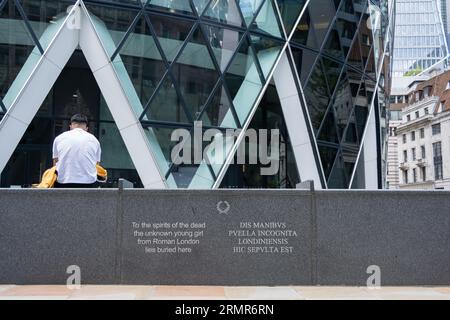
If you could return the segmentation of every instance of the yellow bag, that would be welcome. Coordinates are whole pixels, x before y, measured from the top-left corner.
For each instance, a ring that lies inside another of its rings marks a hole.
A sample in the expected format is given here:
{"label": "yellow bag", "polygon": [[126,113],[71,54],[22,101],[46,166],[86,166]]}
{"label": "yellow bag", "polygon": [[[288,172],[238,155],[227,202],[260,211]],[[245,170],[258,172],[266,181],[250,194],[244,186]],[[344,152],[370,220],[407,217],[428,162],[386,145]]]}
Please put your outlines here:
{"label": "yellow bag", "polygon": [[55,183],[57,179],[56,166],[53,167],[45,171],[42,177],[41,183],[37,185],[36,188],[53,188]]}
{"label": "yellow bag", "polygon": [[107,180],[107,170],[103,168],[103,167],[98,164],[96,166],[97,174],[97,178],[98,182],[105,183]]}
{"label": "yellow bag", "polygon": [[[37,185],[33,185],[33,187],[38,188],[53,188],[57,178],[56,166],[53,166],[53,167],[45,171],[42,177],[42,178],[41,182]],[[107,181],[107,170],[102,167],[98,164],[96,165],[97,175],[97,179],[99,182],[103,182],[103,183]]]}

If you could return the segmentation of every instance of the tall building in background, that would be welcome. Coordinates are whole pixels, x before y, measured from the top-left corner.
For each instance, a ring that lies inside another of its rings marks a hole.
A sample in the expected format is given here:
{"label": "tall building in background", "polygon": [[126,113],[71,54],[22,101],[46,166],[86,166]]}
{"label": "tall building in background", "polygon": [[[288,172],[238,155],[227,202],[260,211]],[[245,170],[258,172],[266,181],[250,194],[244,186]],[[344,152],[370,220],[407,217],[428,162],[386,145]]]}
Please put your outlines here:
{"label": "tall building in background", "polygon": [[[90,131],[98,137],[103,149],[102,163],[109,171],[112,182],[121,176],[144,188],[293,188],[300,181],[313,180],[318,188],[380,188],[384,186],[385,167],[386,113],[390,84],[390,40],[393,36],[389,15],[388,1],[350,0],[149,0],[55,1],[33,0],[0,0],[0,156],[1,186],[27,186],[38,181],[44,170],[51,165],[51,145],[55,136],[67,129],[70,115],[83,112],[90,118]],[[244,133],[248,129],[279,129],[281,144],[277,155],[280,170],[272,176],[260,176],[261,163],[233,164],[238,146],[245,144],[250,149]],[[214,141],[195,164],[175,163],[171,154],[176,143],[170,139],[174,130],[182,128],[195,132],[197,121],[202,121],[204,129],[215,129]],[[228,129],[242,129],[226,148],[217,137]]]}
{"label": "tall building in background", "polygon": [[446,15],[440,13],[444,10],[447,13],[447,2],[443,0],[425,0],[395,0],[395,33],[393,67],[393,77],[400,77],[416,75],[437,63],[448,55],[448,49],[446,35],[447,32],[444,27],[443,20],[448,21]]}
{"label": "tall building in background", "polygon": [[450,35],[450,0],[438,0],[439,5],[440,3],[440,8],[442,20],[444,28],[444,32],[446,35],[447,43],[449,43]]}

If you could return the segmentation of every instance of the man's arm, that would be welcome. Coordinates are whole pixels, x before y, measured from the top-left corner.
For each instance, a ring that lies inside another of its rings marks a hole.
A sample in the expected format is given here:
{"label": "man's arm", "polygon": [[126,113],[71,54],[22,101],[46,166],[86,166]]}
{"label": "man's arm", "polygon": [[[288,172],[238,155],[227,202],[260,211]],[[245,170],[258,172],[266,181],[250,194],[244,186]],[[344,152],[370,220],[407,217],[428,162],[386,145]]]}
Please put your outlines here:
{"label": "man's arm", "polygon": [[57,139],[55,139],[53,143],[52,153],[53,155],[53,166],[55,166],[59,159],[57,158],[59,157],[57,147]]}

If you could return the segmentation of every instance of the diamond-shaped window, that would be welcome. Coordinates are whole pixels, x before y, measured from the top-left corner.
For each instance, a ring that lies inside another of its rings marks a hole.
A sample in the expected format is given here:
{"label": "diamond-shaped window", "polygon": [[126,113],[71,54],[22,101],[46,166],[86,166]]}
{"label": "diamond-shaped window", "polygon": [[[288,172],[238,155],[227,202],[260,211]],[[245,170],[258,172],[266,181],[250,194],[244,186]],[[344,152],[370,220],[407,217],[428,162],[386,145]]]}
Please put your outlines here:
{"label": "diamond-shaped window", "polygon": [[313,23],[311,21],[309,11],[310,10],[306,9],[299,23],[295,29],[291,41],[293,44],[297,43],[314,49],[318,49],[318,47],[315,35]]}
{"label": "diamond-shaped window", "polygon": [[3,105],[7,108],[9,108],[32,71],[39,61],[41,54],[36,45],[13,1],[11,0],[2,3],[0,7],[0,99],[3,99]]}
{"label": "diamond-shaped window", "polygon": [[278,5],[279,9],[285,28],[287,35],[289,36],[307,0],[277,0]]}
{"label": "diamond-shaped window", "polygon": [[335,161],[338,150],[336,147],[329,146],[318,142],[318,147],[322,165],[326,180],[328,180]]}
{"label": "diamond-shaped window", "polygon": [[247,38],[243,40],[238,52],[232,61],[225,75],[226,83],[233,101],[234,106],[236,106],[236,113],[241,123],[244,123],[248,116],[263,86],[259,71],[260,69],[255,58],[255,54]]}
{"label": "diamond-shaped window", "polygon": [[204,111],[201,117],[201,122],[202,120],[204,126],[209,126],[231,128],[236,128],[237,126],[233,115],[232,104],[228,97],[226,90],[221,84],[214,93],[210,102]]}
{"label": "diamond-shaped window", "polygon": [[281,51],[283,45],[281,42],[268,38],[257,35],[251,34],[250,39],[252,43],[264,76],[266,80],[267,79]]}
{"label": "diamond-shaped window", "polygon": [[[144,16],[141,16],[119,51],[119,55],[115,58],[113,62],[120,79],[126,91],[131,90],[127,83],[131,81],[142,105],[146,106],[149,100],[154,93],[159,83],[166,71],[165,65],[159,52],[146,20]],[[127,92],[128,96],[132,93]]]}
{"label": "diamond-shaped window", "polygon": [[201,28],[197,27],[176,62],[172,67],[172,72],[179,86],[180,90],[193,118],[202,110],[207,100],[219,78],[219,74],[211,57],[204,37]]}
{"label": "diamond-shaped window", "polygon": [[187,37],[193,25],[193,22],[186,20],[178,19],[170,17],[152,14],[149,14],[149,18],[157,36],[162,49],[168,61],[172,63]]}
{"label": "diamond-shaped window", "polygon": [[168,75],[161,85],[158,91],[153,98],[145,114],[144,120],[175,123],[190,123],[187,116],[182,103],[179,97],[176,89],[172,81]]}
{"label": "diamond-shaped window", "polygon": [[235,0],[212,0],[212,1],[206,10],[205,9],[204,15],[206,18],[214,20],[223,23],[239,27],[242,27],[243,25],[239,8]]}
{"label": "diamond-shaped window", "polygon": [[165,11],[171,12],[175,12],[192,15],[193,13],[190,4],[190,0],[178,0],[174,1],[168,0],[149,0],[147,7],[148,7]]}
{"label": "diamond-shaped window", "polygon": [[310,118],[312,123],[313,128],[316,133],[321,124],[328,106],[330,95],[328,89],[327,83],[323,69],[321,60],[319,59],[317,62],[313,71],[304,90],[304,93],[306,100]]}
{"label": "diamond-shaped window", "polygon": [[243,35],[243,33],[231,29],[221,28],[207,24],[203,25],[203,26],[206,37],[206,39],[211,47],[216,59],[217,63],[222,71],[224,71],[231,59],[238,46]]}
{"label": "diamond-shaped window", "polygon": [[279,20],[273,0],[266,0],[262,6],[256,18],[251,25],[250,29],[254,31],[258,31],[272,36],[279,37],[279,38],[283,37],[283,32],[281,28],[281,24]]}
{"label": "diamond-shaped window", "polygon": [[254,16],[258,11],[265,0],[236,0],[239,5],[242,15],[245,21],[247,26],[251,23],[254,17]]}

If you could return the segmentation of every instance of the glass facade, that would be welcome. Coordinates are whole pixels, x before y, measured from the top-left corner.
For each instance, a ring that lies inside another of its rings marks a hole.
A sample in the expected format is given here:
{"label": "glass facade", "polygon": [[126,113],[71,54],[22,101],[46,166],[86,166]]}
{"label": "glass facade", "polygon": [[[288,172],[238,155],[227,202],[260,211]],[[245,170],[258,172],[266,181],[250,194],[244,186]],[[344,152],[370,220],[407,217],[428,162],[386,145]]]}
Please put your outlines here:
{"label": "glass facade", "polygon": [[[275,83],[272,76],[282,54],[286,53],[292,70],[296,75],[298,94],[305,99],[296,109],[305,113],[310,131],[304,133],[312,141],[323,188],[338,188],[363,187],[364,157],[362,153],[369,115],[374,112],[376,121],[377,150],[381,185],[386,122],[386,113],[390,66],[385,54],[392,36],[389,21],[388,1],[346,0],[147,0],[121,0],[97,1],[83,0],[86,9],[136,117],[140,121],[159,168],[169,188],[294,188],[301,180],[285,120],[286,115],[277,92],[283,84]],[[21,185],[28,186],[38,181],[44,170],[51,165],[51,145],[55,136],[68,128],[68,120],[73,113],[85,113],[90,119],[89,131],[98,137],[103,149],[103,164],[109,170],[112,184],[118,176],[131,180],[137,186],[143,186],[103,96],[81,51],[77,50],[68,62],[1,175],[1,186]],[[13,0],[0,0],[0,119],[5,116],[38,60],[42,57],[75,1]],[[183,128],[193,132],[198,121],[202,122],[203,130],[214,129],[224,132],[228,129],[280,129],[279,174],[263,177],[258,175],[260,164],[234,165],[227,160],[233,159],[232,150],[225,150],[222,161],[211,163],[217,152],[205,153],[205,158],[198,164],[175,164],[170,156],[176,142],[170,141],[174,129]]]}
{"label": "glass facade", "polygon": [[415,75],[428,68],[447,57],[448,53],[448,49],[446,37],[446,33],[442,19],[440,4],[440,0],[395,0],[395,7],[396,14],[395,19],[395,38],[394,49],[393,72],[394,77],[410,76]]}

